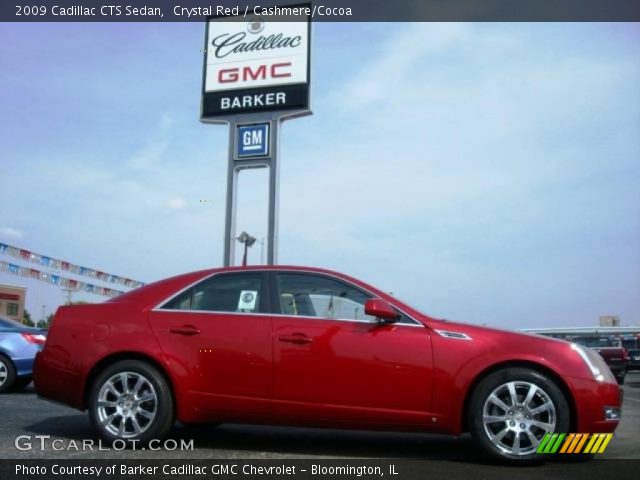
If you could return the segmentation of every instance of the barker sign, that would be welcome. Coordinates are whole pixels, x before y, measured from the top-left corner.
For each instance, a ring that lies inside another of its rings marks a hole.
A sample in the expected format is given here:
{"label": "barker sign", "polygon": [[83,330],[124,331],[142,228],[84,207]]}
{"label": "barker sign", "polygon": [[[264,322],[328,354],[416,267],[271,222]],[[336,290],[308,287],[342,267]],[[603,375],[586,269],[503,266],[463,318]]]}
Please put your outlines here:
{"label": "barker sign", "polygon": [[203,88],[202,120],[242,113],[266,111],[306,111],[309,107],[309,65],[310,25],[308,16],[304,15],[291,21],[265,21],[260,17],[253,17],[246,21],[233,20],[228,17],[213,17],[207,23],[206,46]]}

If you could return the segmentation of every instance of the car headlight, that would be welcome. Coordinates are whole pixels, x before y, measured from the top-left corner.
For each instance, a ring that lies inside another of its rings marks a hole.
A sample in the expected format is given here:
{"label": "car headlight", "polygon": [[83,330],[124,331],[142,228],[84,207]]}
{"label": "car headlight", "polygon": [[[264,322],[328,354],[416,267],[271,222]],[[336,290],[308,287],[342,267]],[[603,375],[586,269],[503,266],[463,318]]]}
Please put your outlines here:
{"label": "car headlight", "polygon": [[572,342],[571,347],[582,359],[593,375],[594,379],[599,382],[616,383],[615,378],[607,365],[600,355],[595,351],[589,348],[585,348]]}

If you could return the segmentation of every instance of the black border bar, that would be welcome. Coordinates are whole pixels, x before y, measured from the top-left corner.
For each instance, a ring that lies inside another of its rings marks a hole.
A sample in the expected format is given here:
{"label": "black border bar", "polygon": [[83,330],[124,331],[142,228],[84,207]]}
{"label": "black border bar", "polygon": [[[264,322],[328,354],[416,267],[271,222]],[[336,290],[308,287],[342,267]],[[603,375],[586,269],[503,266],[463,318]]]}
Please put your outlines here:
{"label": "black border bar", "polygon": [[[194,479],[213,480],[434,480],[466,479],[481,480],[514,476],[521,480],[560,479],[565,480],[592,478],[602,480],[619,480],[623,478],[635,478],[640,460],[613,460],[595,459],[589,462],[553,462],[527,467],[515,467],[479,459],[468,461],[445,460],[429,461],[414,459],[332,459],[294,460],[282,459],[258,459],[161,460],[125,459],[32,460],[28,459],[0,460],[0,477],[4,480],[117,480],[132,479],[167,480],[171,479],[188,480]],[[74,472],[63,475],[54,471]],[[382,476],[374,472],[383,472]]]}
{"label": "black border bar", "polygon": [[[312,22],[405,22],[462,21],[563,22],[574,21],[597,22],[640,22],[640,0],[312,0]],[[125,0],[121,1],[107,0],[5,0],[0,3],[0,22],[131,22],[135,21],[168,22],[204,22],[209,15],[240,15],[243,21],[245,11],[252,15],[254,6],[266,7],[293,5],[300,0],[253,0],[249,2],[245,0]],[[27,15],[24,7],[30,7]],[[61,15],[62,8],[68,14]],[[38,6],[35,13],[30,9]],[[107,8],[116,5],[119,9]],[[227,9],[228,14],[218,9]],[[137,14],[133,14],[134,9],[139,9]],[[142,14],[143,10],[152,15]]]}

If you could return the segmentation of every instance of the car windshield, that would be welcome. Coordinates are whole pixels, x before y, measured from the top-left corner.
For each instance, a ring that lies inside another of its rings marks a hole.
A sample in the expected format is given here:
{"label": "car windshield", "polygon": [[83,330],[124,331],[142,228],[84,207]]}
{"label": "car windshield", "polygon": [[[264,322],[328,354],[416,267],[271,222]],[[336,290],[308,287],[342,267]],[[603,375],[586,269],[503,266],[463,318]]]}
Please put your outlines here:
{"label": "car windshield", "polygon": [[25,325],[22,324],[18,322],[4,317],[0,317],[0,328],[12,328],[10,329],[19,328],[24,328]]}

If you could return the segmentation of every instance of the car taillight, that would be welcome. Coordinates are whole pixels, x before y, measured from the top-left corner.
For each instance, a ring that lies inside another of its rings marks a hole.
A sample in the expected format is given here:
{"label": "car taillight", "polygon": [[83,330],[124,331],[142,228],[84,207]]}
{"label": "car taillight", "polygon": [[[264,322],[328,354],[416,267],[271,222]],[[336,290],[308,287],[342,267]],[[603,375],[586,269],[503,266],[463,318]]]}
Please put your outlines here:
{"label": "car taillight", "polygon": [[46,338],[44,335],[40,334],[21,333],[21,334],[26,341],[30,343],[39,344],[44,344],[46,340]]}

